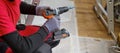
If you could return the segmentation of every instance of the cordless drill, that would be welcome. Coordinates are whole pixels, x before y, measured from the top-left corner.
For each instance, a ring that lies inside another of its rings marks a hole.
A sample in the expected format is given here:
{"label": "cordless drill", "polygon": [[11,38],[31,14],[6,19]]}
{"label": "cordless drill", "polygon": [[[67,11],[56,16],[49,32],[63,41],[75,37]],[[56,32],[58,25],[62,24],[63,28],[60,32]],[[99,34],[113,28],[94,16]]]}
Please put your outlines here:
{"label": "cordless drill", "polygon": [[46,9],[44,13],[43,12],[43,16],[47,18],[48,19],[52,18],[52,16],[59,15],[68,11],[69,10],[75,8],[73,7],[69,7],[65,6],[63,7],[59,7],[55,9]]}
{"label": "cordless drill", "polygon": [[[53,10],[49,9],[45,10],[44,17],[48,17],[46,18],[49,19],[53,17],[51,16],[59,15],[66,12],[70,9],[73,9],[75,7],[69,7],[65,6],[63,7],[59,7],[55,9],[51,9]],[[62,30],[57,30],[59,31],[54,32],[53,41],[56,41],[70,36],[69,32],[65,29],[60,29]]]}

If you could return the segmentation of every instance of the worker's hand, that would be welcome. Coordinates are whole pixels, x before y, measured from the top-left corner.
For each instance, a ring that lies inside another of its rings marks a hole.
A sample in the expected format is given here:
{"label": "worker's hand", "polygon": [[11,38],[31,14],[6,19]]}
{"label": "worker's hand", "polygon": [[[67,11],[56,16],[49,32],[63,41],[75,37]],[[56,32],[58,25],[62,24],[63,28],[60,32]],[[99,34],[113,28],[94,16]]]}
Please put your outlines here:
{"label": "worker's hand", "polygon": [[44,25],[48,30],[48,32],[52,32],[56,31],[60,29],[60,17],[59,16],[55,16],[52,18],[47,20],[45,24]]}
{"label": "worker's hand", "polygon": [[49,19],[53,17],[53,15],[47,16],[46,15],[46,10],[53,10],[48,6],[37,6],[36,9],[36,15],[42,16],[47,19]]}

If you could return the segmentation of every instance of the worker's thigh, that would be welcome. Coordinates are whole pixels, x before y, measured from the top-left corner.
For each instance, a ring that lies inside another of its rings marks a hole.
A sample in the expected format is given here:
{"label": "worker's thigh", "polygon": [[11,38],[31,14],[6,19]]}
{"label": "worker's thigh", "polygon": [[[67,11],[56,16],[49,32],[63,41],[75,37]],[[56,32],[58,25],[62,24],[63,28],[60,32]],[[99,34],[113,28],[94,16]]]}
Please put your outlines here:
{"label": "worker's thigh", "polygon": [[0,42],[0,53],[5,53],[8,47],[8,45],[4,42]]}
{"label": "worker's thigh", "polygon": [[42,45],[42,46],[37,49],[34,53],[52,53],[52,49],[51,46],[45,43]]}

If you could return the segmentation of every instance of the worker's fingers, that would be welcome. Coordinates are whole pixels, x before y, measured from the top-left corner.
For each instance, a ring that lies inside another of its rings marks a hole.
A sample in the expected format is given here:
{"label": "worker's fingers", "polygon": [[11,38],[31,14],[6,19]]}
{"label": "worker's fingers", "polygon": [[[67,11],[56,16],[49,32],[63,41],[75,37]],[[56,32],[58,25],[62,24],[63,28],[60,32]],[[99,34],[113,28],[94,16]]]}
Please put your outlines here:
{"label": "worker's fingers", "polygon": [[53,9],[48,6],[37,6],[36,9],[36,14],[42,16],[47,19],[49,19],[53,17],[53,15],[51,15],[47,16],[46,14],[46,10],[51,10]]}
{"label": "worker's fingers", "polygon": [[58,20],[59,16],[55,16],[52,18],[47,20],[45,24],[43,25],[46,26],[49,32],[53,32],[60,29],[60,22],[59,18]]}
{"label": "worker's fingers", "polygon": [[60,17],[61,16],[58,15],[54,16],[56,19],[60,21]]}

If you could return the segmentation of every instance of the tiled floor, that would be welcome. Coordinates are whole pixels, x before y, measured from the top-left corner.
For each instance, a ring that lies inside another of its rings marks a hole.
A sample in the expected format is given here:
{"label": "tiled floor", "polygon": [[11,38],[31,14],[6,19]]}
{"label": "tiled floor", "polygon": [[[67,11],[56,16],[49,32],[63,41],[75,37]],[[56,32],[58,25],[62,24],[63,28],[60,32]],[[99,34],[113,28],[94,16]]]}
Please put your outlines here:
{"label": "tiled floor", "polygon": [[115,53],[112,49],[111,47],[113,46],[113,41],[111,40],[101,39],[95,38],[85,37],[81,37],[79,38],[80,44],[80,53]]}

